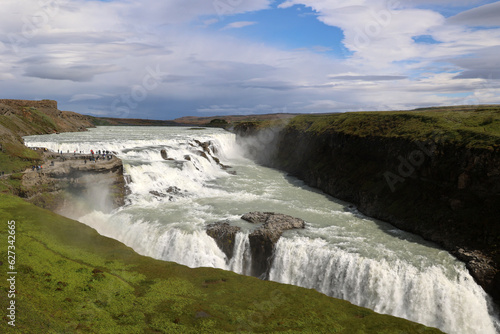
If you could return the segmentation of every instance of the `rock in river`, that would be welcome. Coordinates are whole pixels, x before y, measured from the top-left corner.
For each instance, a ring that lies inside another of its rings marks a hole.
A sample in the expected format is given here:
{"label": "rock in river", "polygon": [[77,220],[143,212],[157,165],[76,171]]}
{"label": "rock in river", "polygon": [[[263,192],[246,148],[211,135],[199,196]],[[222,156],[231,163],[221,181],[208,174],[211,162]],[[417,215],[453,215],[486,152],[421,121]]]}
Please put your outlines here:
{"label": "rock in river", "polygon": [[236,234],[240,231],[240,227],[232,226],[226,221],[221,221],[208,225],[207,228],[206,233],[213,238],[214,238],[218,246],[226,255],[230,260],[233,256],[234,252],[234,247]]}
{"label": "rock in river", "polygon": [[259,223],[263,225],[253,231],[249,236],[250,247],[252,256],[252,274],[263,279],[268,279],[270,269],[272,265],[274,249],[276,244],[284,231],[294,229],[305,228],[305,222],[301,219],[287,215],[269,212],[251,212],[242,216],[242,219],[255,224]]}
{"label": "rock in river", "polygon": [[[269,273],[272,263],[275,246],[284,231],[294,229],[305,228],[305,222],[301,219],[282,214],[269,212],[252,212],[244,215],[240,218],[253,224],[262,224],[253,231],[249,236],[249,241],[252,261],[251,272],[252,275],[263,279],[268,279]],[[228,221],[222,221],[208,225],[206,231],[208,235],[214,238],[219,248],[227,255],[228,259],[233,258],[236,235],[241,230],[240,227],[231,226]]]}

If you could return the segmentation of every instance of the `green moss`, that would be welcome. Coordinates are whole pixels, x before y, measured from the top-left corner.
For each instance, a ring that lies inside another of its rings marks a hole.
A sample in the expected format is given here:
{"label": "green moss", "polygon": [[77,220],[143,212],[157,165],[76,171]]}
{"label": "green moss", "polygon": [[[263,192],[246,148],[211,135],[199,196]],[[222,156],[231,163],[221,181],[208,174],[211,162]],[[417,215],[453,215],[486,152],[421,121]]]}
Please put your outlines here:
{"label": "green moss", "polygon": [[377,136],[399,138],[404,138],[412,140],[426,140],[432,136],[438,136],[441,140],[465,146],[492,149],[500,147],[500,106],[467,106],[420,109],[412,111],[362,112],[335,114],[305,115],[298,116],[291,120],[289,127],[299,130],[318,133],[333,131],[364,137],[371,136]]}
{"label": "green moss", "polygon": [[[16,285],[16,331],[20,333],[42,332],[47,333],[141,333],[148,332],[171,333],[212,333],[246,331],[252,332],[327,333],[438,333],[439,331],[401,319],[379,314],[343,301],[330,298],[314,291],[238,275],[230,272],[208,268],[190,269],[186,267],[141,256],[117,241],[100,236],[91,228],[29,204],[16,197],[0,194],[0,258],[6,260],[7,221],[16,220],[16,267],[18,271]],[[6,280],[1,279],[0,290],[3,294],[8,290]],[[2,297],[0,308],[5,309],[9,300]],[[6,332],[7,321],[3,318],[0,331]]]}

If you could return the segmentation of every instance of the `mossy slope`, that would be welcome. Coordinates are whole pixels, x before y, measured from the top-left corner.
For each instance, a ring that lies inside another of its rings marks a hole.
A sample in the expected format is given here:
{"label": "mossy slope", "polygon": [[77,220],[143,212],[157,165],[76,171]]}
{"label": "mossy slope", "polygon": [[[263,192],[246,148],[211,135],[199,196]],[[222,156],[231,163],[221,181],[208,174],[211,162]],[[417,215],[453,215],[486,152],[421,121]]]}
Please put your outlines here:
{"label": "mossy slope", "polygon": [[413,141],[425,141],[431,136],[440,136],[443,141],[469,147],[495,149],[500,149],[500,105],[483,106],[463,106],[419,109],[411,111],[363,112],[336,114],[304,115],[298,116],[291,120],[288,126],[293,129],[309,132],[320,133],[329,133],[336,132],[363,137],[375,136],[380,137],[405,139]]}
{"label": "mossy slope", "polygon": [[[256,279],[220,270],[206,268],[194,269],[141,256],[117,241],[100,236],[93,229],[27,203],[16,197],[0,194],[0,252],[1,260],[0,307],[3,311],[0,332],[33,333],[211,333],[240,331],[248,332],[328,333],[438,333],[439,331],[401,319],[379,314],[343,301],[330,298],[315,291]],[[7,325],[7,283],[5,276],[7,270],[7,223],[10,219],[16,221],[16,326],[14,330]]]}

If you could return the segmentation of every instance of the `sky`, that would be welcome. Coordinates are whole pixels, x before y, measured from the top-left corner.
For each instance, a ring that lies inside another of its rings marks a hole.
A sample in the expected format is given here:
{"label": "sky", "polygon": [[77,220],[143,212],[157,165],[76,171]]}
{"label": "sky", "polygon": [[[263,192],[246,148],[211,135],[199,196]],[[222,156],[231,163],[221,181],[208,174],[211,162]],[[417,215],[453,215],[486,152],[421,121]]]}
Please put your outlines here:
{"label": "sky", "polygon": [[57,100],[61,109],[97,116],[158,119],[173,119],[184,116],[202,116],[280,113],[312,113],[389,110],[405,110],[430,106],[492,104],[500,103],[500,1],[426,0],[94,0],[2,0],[0,4],[0,98]]}

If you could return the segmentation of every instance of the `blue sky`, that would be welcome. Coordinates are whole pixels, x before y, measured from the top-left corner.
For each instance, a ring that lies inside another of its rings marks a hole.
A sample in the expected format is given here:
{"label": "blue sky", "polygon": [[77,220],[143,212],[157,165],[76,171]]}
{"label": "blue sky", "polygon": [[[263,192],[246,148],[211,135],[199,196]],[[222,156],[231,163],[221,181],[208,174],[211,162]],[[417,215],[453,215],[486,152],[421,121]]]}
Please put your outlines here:
{"label": "blue sky", "polygon": [[231,34],[238,38],[264,43],[285,49],[291,50],[302,49],[310,49],[317,52],[327,52],[334,56],[344,58],[350,53],[341,43],[344,37],[342,30],[337,27],[326,25],[320,22],[317,18],[316,13],[309,8],[302,5],[298,5],[290,8],[278,9],[275,2],[269,9],[254,12],[235,15],[226,18],[212,25],[210,28],[216,30],[224,29],[231,22],[246,22],[253,23],[242,29],[231,29]]}
{"label": "blue sky", "polygon": [[256,114],[281,112],[308,113],[372,110],[403,110],[429,106],[500,103],[500,1],[394,0],[120,0],[94,1],[70,0],[2,0],[0,8],[0,89],[2,98],[38,99],[48,98],[58,100],[61,109],[100,116],[172,119],[187,115],[203,116],[235,114]]}

